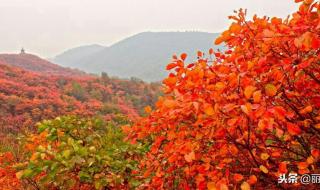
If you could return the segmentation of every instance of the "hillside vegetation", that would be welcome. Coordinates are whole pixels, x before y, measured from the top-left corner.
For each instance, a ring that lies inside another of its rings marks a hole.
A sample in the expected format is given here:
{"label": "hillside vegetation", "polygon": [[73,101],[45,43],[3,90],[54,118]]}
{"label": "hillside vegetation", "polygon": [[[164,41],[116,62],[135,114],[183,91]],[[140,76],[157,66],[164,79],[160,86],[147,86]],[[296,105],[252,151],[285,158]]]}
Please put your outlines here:
{"label": "hillside vegetation", "polygon": [[[282,189],[317,190],[320,185],[313,176],[320,174],[320,13],[320,2],[312,0],[294,0],[299,5],[299,9],[286,19],[255,16],[248,20],[246,10],[240,9],[230,17],[232,24],[214,40],[216,45],[225,44],[225,50],[221,51],[210,48],[206,51],[197,51],[195,61],[190,61],[188,53],[175,54],[165,69],[169,73],[162,83],[162,95],[157,99],[159,85],[145,83],[138,79],[126,80],[111,78],[105,73],[100,77],[94,76],[66,76],[48,75],[27,71],[4,63],[0,65],[0,116],[3,136],[0,146],[0,188],[14,190],[71,189],[69,190],[150,189],[221,190]],[[121,55],[122,60],[126,60],[126,55]],[[141,50],[132,49],[136,53]],[[144,66],[135,69],[142,70]]]}

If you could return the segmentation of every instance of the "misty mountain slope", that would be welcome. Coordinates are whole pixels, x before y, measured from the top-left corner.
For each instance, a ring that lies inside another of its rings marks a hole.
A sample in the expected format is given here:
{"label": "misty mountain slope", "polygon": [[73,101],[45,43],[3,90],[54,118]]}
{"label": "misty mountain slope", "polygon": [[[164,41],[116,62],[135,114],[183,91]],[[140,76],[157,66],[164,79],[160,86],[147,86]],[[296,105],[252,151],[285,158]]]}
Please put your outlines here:
{"label": "misty mountain slope", "polygon": [[102,50],[103,49],[107,47],[99,45],[95,44],[92,44],[94,45],[90,45],[82,46],[70,49],[60,54],[53,59],[52,60],[53,62],[58,63],[61,65],[69,67],[73,67],[73,63],[75,63],[79,62],[84,58],[93,54],[97,53],[97,52]]}
{"label": "misty mountain slope", "polygon": [[[107,72],[110,76],[116,76],[124,78],[135,77],[148,81],[159,81],[166,77],[167,73],[165,69],[166,65],[170,62],[172,55],[176,53],[178,55],[182,53],[188,53],[188,61],[193,61],[196,57],[196,52],[199,50],[207,52],[209,48],[214,47],[215,49],[219,48],[213,46],[213,41],[219,35],[216,33],[194,32],[144,32],[125,39],[109,47],[92,54],[86,57],[82,57],[79,61],[70,63],[69,61],[68,66],[81,69],[93,73]],[[55,61],[57,64],[64,64],[61,62]]]}

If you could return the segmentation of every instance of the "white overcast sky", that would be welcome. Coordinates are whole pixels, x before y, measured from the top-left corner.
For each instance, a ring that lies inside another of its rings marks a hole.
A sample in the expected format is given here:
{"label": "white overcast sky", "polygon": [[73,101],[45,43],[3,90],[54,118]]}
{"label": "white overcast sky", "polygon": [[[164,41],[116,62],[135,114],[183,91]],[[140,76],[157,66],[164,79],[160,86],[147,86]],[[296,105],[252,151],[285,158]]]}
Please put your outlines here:
{"label": "white overcast sky", "polygon": [[293,0],[0,0],[0,52],[17,52],[22,46],[29,52],[37,54],[43,57],[51,57],[67,49],[82,45],[93,44],[110,45],[127,37],[140,32],[149,31],[187,31],[194,30],[210,32],[220,32],[227,28],[229,24],[227,16],[232,14],[234,9],[243,8],[247,8],[249,14],[256,13],[261,16],[265,15],[272,16],[285,17],[296,10],[297,6]]}

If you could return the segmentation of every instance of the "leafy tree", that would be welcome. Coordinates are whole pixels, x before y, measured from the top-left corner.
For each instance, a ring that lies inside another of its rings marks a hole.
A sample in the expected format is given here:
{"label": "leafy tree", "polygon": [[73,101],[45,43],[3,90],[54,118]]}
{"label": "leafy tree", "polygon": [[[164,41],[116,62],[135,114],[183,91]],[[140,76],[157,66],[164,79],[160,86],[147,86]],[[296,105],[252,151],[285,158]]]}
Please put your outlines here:
{"label": "leafy tree", "polygon": [[154,111],[148,108],[150,115],[144,118],[131,127],[125,128],[133,142],[151,141],[152,145],[150,150],[141,162],[141,177],[146,179],[145,186],[151,189],[251,189],[291,189],[295,187],[302,189],[319,189],[319,184],[304,186],[300,184],[279,184],[277,180],[280,174],[297,173],[301,175],[308,173],[319,173],[320,143],[320,54],[320,26],[320,4],[311,0],[295,0],[301,3],[298,11],[289,18],[285,19],[254,16],[252,20],[246,20],[246,11],[242,10],[238,11],[236,16],[229,16],[234,23],[216,40],[216,44],[225,43],[229,50],[223,52],[209,50],[210,57],[205,58],[202,52],[198,52],[198,61],[190,64],[185,63],[186,54],[182,54],[179,59],[176,55],[166,69],[173,71],[164,81],[166,95],[157,102]]}
{"label": "leafy tree", "polygon": [[123,140],[124,136],[120,128],[116,126],[117,122],[122,123],[124,119],[120,118],[116,121],[106,123],[99,119],[89,119],[70,116],[68,117],[59,117],[53,120],[44,121],[38,125],[39,135],[30,137],[30,142],[26,146],[32,154],[26,166],[20,166],[21,171],[17,173],[17,176],[25,180],[33,180],[38,188],[45,189],[56,187],[60,189],[104,189],[108,188],[120,189],[137,186],[140,183],[133,178],[137,165],[137,159],[141,157],[146,147],[139,144],[133,145]]}

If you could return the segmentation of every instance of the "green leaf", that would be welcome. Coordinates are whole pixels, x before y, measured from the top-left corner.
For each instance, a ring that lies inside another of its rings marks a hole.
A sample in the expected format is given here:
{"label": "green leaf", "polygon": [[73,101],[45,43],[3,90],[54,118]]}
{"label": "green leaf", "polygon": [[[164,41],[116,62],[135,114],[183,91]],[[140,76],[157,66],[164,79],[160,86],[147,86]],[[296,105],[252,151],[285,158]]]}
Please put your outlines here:
{"label": "green leaf", "polygon": [[69,159],[72,152],[71,150],[64,150],[62,153],[63,157],[67,159]]}
{"label": "green leaf", "polygon": [[91,181],[92,178],[91,178],[90,174],[87,173],[83,171],[80,171],[78,174],[78,175],[80,179],[80,181],[85,181],[83,182]]}
{"label": "green leaf", "polygon": [[32,177],[33,175],[34,174],[32,169],[25,169],[23,172],[23,177],[28,178]]}

